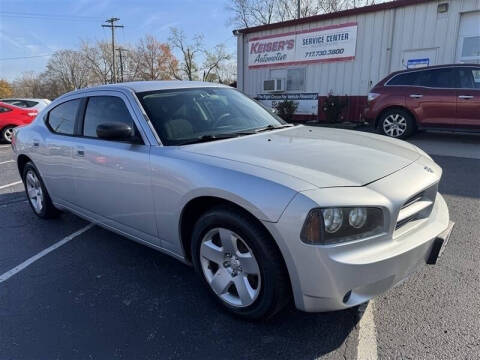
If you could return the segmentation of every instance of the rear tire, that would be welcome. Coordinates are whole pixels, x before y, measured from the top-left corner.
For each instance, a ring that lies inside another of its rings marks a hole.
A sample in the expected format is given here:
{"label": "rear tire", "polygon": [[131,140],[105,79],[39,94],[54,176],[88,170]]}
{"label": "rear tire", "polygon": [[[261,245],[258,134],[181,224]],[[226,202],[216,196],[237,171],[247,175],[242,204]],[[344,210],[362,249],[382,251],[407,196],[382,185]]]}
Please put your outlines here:
{"label": "rear tire", "polygon": [[16,127],[14,126],[9,125],[2,129],[1,134],[1,138],[2,142],[7,143],[11,143],[12,138],[13,134],[13,129]]}
{"label": "rear tire", "polygon": [[291,298],[288,274],[278,249],[265,229],[243,212],[228,206],[219,206],[208,211],[199,218],[194,227],[192,237],[191,250],[194,267],[211,294],[220,305],[234,315],[251,320],[270,318],[288,304]]}
{"label": "rear tire", "polygon": [[29,203],[34,213],[41,218],[46,219],[57,217],[60,213],[54,206],[38,171],[32,162],[27,162],[24,167],[23,171],[22,178]]}
{"label": "rear tire", "polygon": [[400,139],[405,139],[411,136],[416,130],[416,125],[415,121],[409,112],[405,110],[401,109],[390,109],[383,113],[379,119],[378,128],[381,133],[389,137]]}

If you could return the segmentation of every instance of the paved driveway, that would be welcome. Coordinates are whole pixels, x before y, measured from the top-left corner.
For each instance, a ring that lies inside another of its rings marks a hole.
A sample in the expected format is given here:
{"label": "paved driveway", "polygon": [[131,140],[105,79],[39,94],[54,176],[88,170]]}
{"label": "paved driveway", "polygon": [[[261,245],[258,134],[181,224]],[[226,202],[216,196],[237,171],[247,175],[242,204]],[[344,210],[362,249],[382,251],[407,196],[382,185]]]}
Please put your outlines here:
{"label": "paved driveway", "polygon": [[[470,137],[421,134],[411,140],[431,153],[445,171],[439,190],[444,194],[456,227],[444,255],[436,266],[422,268],[408,280],[362,308],[363,314],[356,309],[324,314],[305,314],[290,308],[272,321],[265,323],[251,323],[238,320],[218,310],[196,278],[191,268],[155,251],[97,227],[85,228],[88,223],[68,213],[55,220],[43,221],[34,216],[25,198],[11,150],[5,146],[0,146],[0,359],[144,359],[377,359],[403,358],[420,359],[477,359],[480,355],[480,265],[480,138]],[[16,273],[16,266],[63,240],[67,242]],[[86,230],[72,239],[67,237],[80,229]]]}

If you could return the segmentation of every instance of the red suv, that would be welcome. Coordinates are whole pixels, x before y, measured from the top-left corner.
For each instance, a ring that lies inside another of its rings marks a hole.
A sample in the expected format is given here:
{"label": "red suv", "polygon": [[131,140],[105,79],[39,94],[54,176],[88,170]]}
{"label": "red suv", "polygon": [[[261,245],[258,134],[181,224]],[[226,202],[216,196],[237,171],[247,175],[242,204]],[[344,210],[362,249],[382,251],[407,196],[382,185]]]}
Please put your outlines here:
{"label": "red suv", "polygon": [[12,105],[0,102],[0,142],[6,142],[10,143],[12,138],[13,130],[16,126],[24,125],[31,123],[38,113],[37,109],[26,109],[22,108]]}
{"label": "red suv", "polygon": [[468,131],[480,131],[480,65],[455,64],[457,65],[444,65],[396,72],[391,74],[377,84],[368,95],[368,106],[365,110],[364,115],[367,120],[380,131],[387,136],[404,139],[411,135],[418,129],[426,129],[431,128]]}

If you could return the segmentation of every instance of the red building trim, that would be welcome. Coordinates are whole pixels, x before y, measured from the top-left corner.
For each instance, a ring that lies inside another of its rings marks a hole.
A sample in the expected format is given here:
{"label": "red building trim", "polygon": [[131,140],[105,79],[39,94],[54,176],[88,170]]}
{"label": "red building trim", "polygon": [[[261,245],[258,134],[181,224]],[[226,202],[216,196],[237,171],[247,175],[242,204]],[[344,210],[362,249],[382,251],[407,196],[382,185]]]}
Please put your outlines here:
{"label": "red building trim", "polygon": [[294,26],[314,22],[327,20],[350,16],[354,16],[367,13],[392,9],[431,2],[436,0],[397,0],[384,3],[352,9],[331,13],[318,15],[282,22],[263,25],[247,28],[235,30],[232,32],[235,34],[239,33],[246,34],[275,29],[284,28],[290,26]]}

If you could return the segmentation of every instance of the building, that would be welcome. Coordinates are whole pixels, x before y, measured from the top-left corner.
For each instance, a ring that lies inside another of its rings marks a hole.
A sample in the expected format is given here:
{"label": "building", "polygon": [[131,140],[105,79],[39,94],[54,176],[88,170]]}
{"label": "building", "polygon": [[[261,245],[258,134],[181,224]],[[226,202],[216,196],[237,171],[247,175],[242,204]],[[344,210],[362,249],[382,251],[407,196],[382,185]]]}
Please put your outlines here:
{"label": "building", "polygon": [[366,104],[366,97],[370,88],[391,72],[407,68],[460,62],[480,63],[480,0],[398,0],[354,9],[243,29],[233,31],[237,38],[237,60],[238,72],[237,87],[248,95],[258,99],[270,107],[282,99],[291,99],[298,102],[296,118],[302,120],[314,118],[324,119],[322,104],[327,94],[348,95],[348,109],[344,112],[347,120],[358,121]]}

